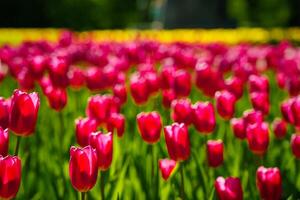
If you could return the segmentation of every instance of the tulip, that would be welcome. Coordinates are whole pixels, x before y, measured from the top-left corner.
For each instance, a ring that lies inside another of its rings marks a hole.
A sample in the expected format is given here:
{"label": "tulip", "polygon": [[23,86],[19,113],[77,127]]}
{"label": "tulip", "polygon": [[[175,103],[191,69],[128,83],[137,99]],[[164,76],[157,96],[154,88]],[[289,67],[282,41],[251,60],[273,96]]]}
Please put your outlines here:
{"label": "tulip", "polygon": [[254,110],[246,110],[245,112],[244,110],[243,117],[245,125],[246,126],[250,125],[248,124],[253,124],[263,122],[263,116],[262,112]]}
{"label": "tulip", "polygon": [[146,81],[147,85],[147,89],[149,93],[153,93],[157,92],[160,88],[160,81],[158,75],[154,72],[148,72],[143,74],[143,77]]}
{"label": "tulip", "polygon": [[170,108],[171,104],[174,99],[176,99],[176,96],[175,92],[171,89],[166,89],[168,90],[163,90],[162,93],[162,102],[164,107],[166,108]]}
{"label": "tulip", "polygon": [[295,98],[290,98],[292,99],[289,99],[283,102],[282,103],[280,109],[281,107],[281,112],[284,119],[286,121],[289,123],[293,124],[295,120],[293,115],[292,108],[293,103],[295,100]]}
{"label": "tulip", "polygon": [[270,106],[268,93],[262,92],[253,92],[251,93],[250,94],[251,103],[252,103],[254,109],[260,111],[265,115],[267,115],[269,112],[269,106]]}
{"label": "tulip", "polygon": [[96,120],[88,118],[80,118],[75,121],[76,126],[75,130],[77,143],[81,146],[83,147],[89,145],[89,137],[91,133],[96,131],[97,129],[97,125]]}
{"label": "tulip", "polygon": [[191,89],[191,74],[187,71],[183,70],[179,70],[175,72],[174,77],[174,90],[177,95],[177,96],[181,96],[185,97],[189,96]]}
{"label": "tulip", "polygon": [[248,144],[251,151],[255,154],[260,155],[264,154],[267,150],[269,143],[269,135],[268,124],[265,122],[261,122],[263,123],[258,123],[252,124],[247,126],[246,131]]}
{"label": "tulip", "polygon": [[102,69],[101,69],[97,67],[89,67],[86,71],[85,76],[85,80],[88,88],[93,91],[104,89],[105,84],[103,80],[103,74]]}
{"label": "tulip", "polygon": [[138,74],[133,74],[130,79],[130,86],[131,94],[136,104],[142,104],[146,103],[150,95],[150,92],[148,87],[147,80],[142,77]]}
{"label": "tulip", "polygon": [[50,86],[46,88],[45,92],[45,96],[46,96],[49,103],[50,107],[58,112],[60,111],[66,106],[67,102],[67,93],[66,89],[52,86]]}
{"label": "tulip", "polygon": [[224,118],[225,119],[229,119],[233,117],[235,110],[235,105],[236,99],[234,95],[229,92],[225,90],[226,91],[219,91],[215,93],[216,105],[217,110],[220,116]]}
{"label": "tulip", "polygon": [[97,155],[99,159],[98,160],[98,168],[103,171],[106,171],[110,166],[112,162],[113,150],[113,134],[110,132],[106,134],[104,134],[101,132],[93,132],[90,136],[90,145],[94,148],[96,149]]}
{"label": "tulip", "polygon": [[138,114],[137,117],[137,121],[140,134],[144,141],[150,144],[153,144],[159,141],[162,127],[162,122],[161,117],[158,112],[154,111],[153,111],[149,113],[145,113],[143,112]]}
{"label": "tulip", "polygon": [[9,124],[9,108],[10,100],[6,100],[2,97],[0,97],[0,127],[5,128],[3,129],[8,128]]}
{"label": "tulip", "polygon": [[245,139],[246,137],[246,129],[245,125],[244,120],[243,118],[232,118],[230,122],[231,124],[232,129],[235,136],[236,137],[240,139]]}
{"label": "tulip", "polygon": [[127,100],[127,95],[126,88],[125,84],[116,84],[113,88],[113,94],[120,102],[120,104],[124,104]]}
{"label": "tulip", "polygon": [[293,134],[291,138],[291,148],[294,155],[297,159],[300,159],[300,135],[298,134]]}
{"label": "tulip", "polygon": [[239,178],[231,177],[226,178],[226,179],[222,177],[218,177],[216,180],[214,185],[218,196],[220,200],[243,200],[243,192],[240,180]]}
{"label": "tulip", "polygon": [[174,170],[176,166],[176,161],[169,159],[160,159],[159,162],[159,168],[161,172],[162,177],[166,182]]}
{"label": "tulip", "polygon": [[0,155],[5,156],[7,155],[9,146],[9,134],[8,129],[3,129],[1,126],[0,129]]}
{"label": "tulip", "polygon": [[81,87],[85,84],[85,79],[84,72],[79,68],[75,67],[73,68],[69,71],[67,75],[68,75],[69,82],[71,87],[75,88],[76,89],[80,88]]}
{"label": "tulip", "polygon": [[252,75],[249,78],[249,83],[250,93],[254,92],[258,92],[269,93],[269,82],[267,78],[267,77],[264,76]]}
{"label": "tulip", "polygon": [[171,115],[173,120],[176,122],[180,123],[184,123],[187,125],[191,124],[192,120],[192,115],[193,111],[192,106],[190,99],[180,99],[172,101],[171,106],[172,111]]}
{"label": "tulip", "polygon": [[260,167],[259,167],[256,173],[256,183],[259,190],[260,195],[261,199],[268,200],[277,200],[281,199],[282,187],[282,182],[281,178],[280,171],[277,167],[273,168],[266,168],[262,166]]}
{"label": "tulip", "polygon": [[276,75],[276,79],[278,87],[282,89],[284,89],[286,81],[286,78],[284,74],[282,73],[277,73]]}
{"label": "tulip", "polygon": [[244,86],[243,81],[239,78],[235,76],[231,77],[231,78],[226,80],[225,82],[225,86],[226,90],[227,90],[233,94],[236,98],[236,99],[240,99],[241,98],[243,94]]}
{"label": "tulip", "polygon": [[28,94],[19,90],[15,90],[12,96],[11,101],[10,111],[9,124],[10,129],[17,135],[20,136],[28,136],[32,134],[33,134],[35,127],[37,119],[38,111],[40,103],[39,97],[37,93],[32,93]]}
{"label": "tulip", "polygon": [[125,119],[124,115],[123,115],[119,113],[112,113],[108,119],[107,122],[107,129],[109,132],[113,132],[115,128],[116,129],[118,137],[122,137],[124,133],[125,129]]}
{"label": "tulip", "polygon": [[296,97],[291,105],[291,109],[294,121],[294,125],[299,127],[300,125],[300,96],[299,96],[297,97]]}
{"label": "tulip", "polygon": [[275,135],[275,136],[277,139],[281,139],[284,138],[287,133],[287,125],[285,121],[280,119],[276,119],[273,121],[272,128],[273,126],[273,131]]}
{"label": "tulip", "polygon": [[93,188],[95,184],[97,179],[98,173],[97,163],[99,159],[98,159],[96,151],[91,146],[87,146],[83,148],[78,148],[74,146],[70,148],[70,150],[69,173],[72,185],[77,191],[82,192],[86,192]]}
{"label": "tulip", "polygon": [[196,129],[200,132],[207,134],[211,133],[215,128],[216,124],[216,122],[214,110],[212,103],[208,102],[198,102],[194,105],[193,106],[193,123]]}
{"label": "tulip", "polygon": [[49,75],[51,80],[54,85],[54,86],[59,87],[65,88],[69,84],[68,82],[68,78],[67,74],[69,67],[68,63],[67,63],[66,59],[57,57],[52,57],[49,62]]}
{"label": "tulip", "polygon": [[207,154],[208,162],[209,166],[213,167],[217,167],[223,164],[223,150],[224,152],[223,141],[221,140],[208,140],[206,145],[207,149]]}
{"label": "tulip", "polygon": [[166,126],[164,127],[164,131],[165,139],[169,156],[170,156],[170,158],[176,161],[183,161],[188,159],[190,155],[190,142],[189,137],[188,130],[187,126],[183,123],[173,123],[172,125]]}
{"label": "tulip", "polygon": [[166,89],[171,89],[173,87],[174,83],[174,78],[175,68],[173,67],[163,67],[161,71],[160,77],[161,81],[161,86],[162,88],[168,90]]}

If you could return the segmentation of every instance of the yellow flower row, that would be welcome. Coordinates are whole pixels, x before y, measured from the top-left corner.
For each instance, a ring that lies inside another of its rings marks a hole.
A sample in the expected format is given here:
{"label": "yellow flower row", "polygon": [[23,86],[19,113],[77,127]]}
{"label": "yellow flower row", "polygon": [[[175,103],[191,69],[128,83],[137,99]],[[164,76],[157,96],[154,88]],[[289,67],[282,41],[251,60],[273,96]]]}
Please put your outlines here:
{"label": "yellow flower row", "polygon": [[[187,29],[165,30],[98,30],[78,33],[79,39],[84,40],[92,39],[95,41],[114,41],[119,42],[137,40],[154,40],[167,43],[172,42],[206,43],[221,42],[229,44],[234,44],[242,42],[263,43],[271,41],[279,41],[285,39],[295,41],[300,41],[300,28],[292,28],[284,29],[276,28],[267,30],[260,28],[238,28],[236,29]],[[60,29],[0,29],[0,44],[8,43],[11,44],[18,44],[23,41],[41,40],[42,39],[50,41],[56,41],[62,30]]]}

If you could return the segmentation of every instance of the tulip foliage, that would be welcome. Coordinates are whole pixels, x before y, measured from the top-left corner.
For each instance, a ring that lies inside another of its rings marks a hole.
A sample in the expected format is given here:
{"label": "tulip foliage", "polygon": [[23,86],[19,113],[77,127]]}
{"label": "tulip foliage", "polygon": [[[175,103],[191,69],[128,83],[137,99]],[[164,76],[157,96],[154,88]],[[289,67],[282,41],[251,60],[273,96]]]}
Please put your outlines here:
{"label": "tulip foliage", "polygon": [[74,33],[66,32],[55,42],[43,40],[32,42],[25,41],[17,46],[3,45],[0,49],[0,199],[80,199],[129,199],[218,199],[222,200],[261,199],[300,199],[300,49],[286,41],[278,44],[238,44],[229,46],[221,43],[199,44],[178,42],[166,43],[138,39],[133,41],[122,42],[83,40]]}

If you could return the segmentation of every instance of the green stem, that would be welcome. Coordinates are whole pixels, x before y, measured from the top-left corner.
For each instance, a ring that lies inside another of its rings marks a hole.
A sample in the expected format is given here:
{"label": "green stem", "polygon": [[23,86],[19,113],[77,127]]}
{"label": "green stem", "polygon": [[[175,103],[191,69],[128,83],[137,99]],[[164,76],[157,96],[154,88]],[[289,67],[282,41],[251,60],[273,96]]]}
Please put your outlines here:
{"label": "green stem", "polygon": [[18,156],[19,149],[21,137],[19,136],[17,136],[17,139],[15,149],[14,155],[17,156]]}
{"label": "green stem", "polygon": [[180,195],[182,200],[186,199],[185,198],[184,187],[184,175],[183,168],[183,164],[181,164],[180,169],[181,184],[181,193],[180,191],[181,194]]}
{"label": "green stem", "polygon": [[85,192],[81,192],[81,200],[85,200],[86,194]]}
{"label": "green stem", "polygon": [[104,200],[105,200],[104,187],[105,186],[104,183],[104,171],[100,171],[100,180],[101,194],[101,199]]}

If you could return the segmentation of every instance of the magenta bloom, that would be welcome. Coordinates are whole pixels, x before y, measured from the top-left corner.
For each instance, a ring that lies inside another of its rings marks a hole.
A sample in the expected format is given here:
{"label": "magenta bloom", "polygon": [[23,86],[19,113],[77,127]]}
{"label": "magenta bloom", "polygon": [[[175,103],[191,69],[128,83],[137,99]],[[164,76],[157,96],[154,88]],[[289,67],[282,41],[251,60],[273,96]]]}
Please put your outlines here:
{"label": "magenta bloom", "polygon": [[162,126],[162,122],[161,117],[158,112],[154,111],[153,111],[149,113],[145,113],[143,112],[138,114],[137,117],[137,122],[140,134],[144,141],[150,144],[153,144],[159,141],[160,139],[161,132]]}
{"label": "magenta bloom", "polygon": [[298,134],[293,134],[291,138],[291,146],[292,152],[297,159],[300,159],[300,135]]}
{"label": "magenta bloom", "polygon": [[246,137],[246,127],[244,121],[244,119],[242,118],[232,118],[230,122],[231,124],[232,129],[235,136],[236,137],[240,139],[245,139]]}
{"label": "magenta bloom", "polygon": [[248,125],[246,130],[247,136],[248,145],[250,150],[255,154],[261,155],[264,154],[267,150],[269,143],[269,135],[268,124],[265,122],[261,123],[257,123],[249,125]]}
{"label": "magenta bloom", "polygon": [[235,105],[236,99],[234,95],[229,92],[225,90],[226,91],[219,91],[215,93],[216,105],[217,110],[220,116],[224,118],[225,119],[229,119],[233,117],[235,110]]}
{"label": "magenta bloom", "polygon": [[76,126],[75,130],[77,143],[81,146],[83,147],[89,145],[89,137],[91,133],[96,131],[97,129],[97,124],[96,120],[88,118],[80,118],[75,121]]}
{"label": "magenta bloom", "polygon": [[193,113],[192,104],[190,100],[191,99],[177,99],[173,101],[172,100],[171,107],[172,111],[171,115],[173,120],[176,122],[180,123],[184,123],[187,125],[191,124],[192,122],[192,115]]}
{"label": "magenta bloom", "polygon": [[207,134],[211,133],[215,129],[216,123],[215,115],[214,110],[212,103],[208,102],[197,102],[197,103],[193,105],[193,123],[196,129],[200,132]]}
{"label": "magenta bloom", "polygon": [[206,145],[207,149],[207,157],[209,166],[213,167],[217,167],[223,164],[223,153],[224,149],[223,142],[222,140],[209,140]]}
{"label": "magenta bloom", "polygon": [[239,178],[231,177],[226,178],[226,179],[222,177],[218,177],[215,182],[215,188],[218,196],[220,200],[243,200],[243,192],[241,183]]}
{"label": "magenta bloom", "polygon": [[166,181],[170,176],[174,170],[176,166],[176,161],[171,159],[160,159],[159,162],[159,169],[161,173],[162,178]]}
{"label": "magenta bloom", "polygon": [[272,125],[274,134],[277,139],[281,139],[284,138],[287,133],[287,124],[284,120],[280,119],[276,119],[274,120]]}

